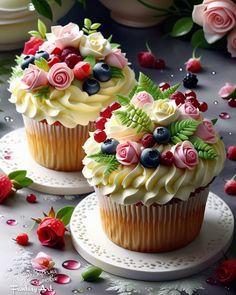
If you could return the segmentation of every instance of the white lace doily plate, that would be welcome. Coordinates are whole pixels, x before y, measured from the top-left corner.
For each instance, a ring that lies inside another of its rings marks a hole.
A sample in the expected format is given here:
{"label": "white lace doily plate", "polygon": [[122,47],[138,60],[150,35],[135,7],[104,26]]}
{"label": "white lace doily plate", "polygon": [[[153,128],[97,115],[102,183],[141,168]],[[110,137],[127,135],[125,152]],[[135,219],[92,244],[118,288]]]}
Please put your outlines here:
{"label": "white lace doily plate", "polygon": [[161,254],[141,253],[127,250],[120,247],[109,240],[104,233],[101,225],[97,200],[94,192],[79,203],[75,209],[70,223],[73,243],[79,254],[92,264],[100,267],[104,270],[111,273],[122,277],[141,280],[154,281],[160,281],[178,279],[192,275],[206,268],[221,258],[230,245],[232,239],[234,226],[234,220],[233,215],[230,209],[224,201],[214,194],[210,192],[207,204],[204,221],[200,234],[191,244],[179,250]]}
{"label": "white lace doily plate", "polygon": [[30,155],[28,150],[24,128],[20,128],[9,133],[4,136],[0,139],[0,168],[7,174],[15,170],[27,170],[27,176],[31,178],[34,182],[31,186],[31,188],[43,193],[64,195],[69,194],[83,194],[88,193],[93,191],[93,187],[89,186],[86,180],[83,176],[81,172],[62,172],[49,169],[41,166],[34,161]]}

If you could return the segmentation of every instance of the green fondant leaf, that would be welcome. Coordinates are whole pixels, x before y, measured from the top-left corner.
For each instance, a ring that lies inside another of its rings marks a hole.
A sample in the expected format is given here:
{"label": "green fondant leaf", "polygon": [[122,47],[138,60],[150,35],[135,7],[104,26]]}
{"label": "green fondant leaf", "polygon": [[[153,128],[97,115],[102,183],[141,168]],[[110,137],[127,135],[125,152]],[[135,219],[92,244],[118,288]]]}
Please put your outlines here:
{"label": "green fondant leaf", "polygon": [[90,65],[92,69],[95,65],[96,63],[96,60],[94,56],[92,55],[88,55],[88,56],[84,58],[84,62],[88,62]]}
{"label": "green fondant leaf", "polygon": [[42,39],[45,39],[46,38],[46,34],[47,30],[46,26],[39,18],[38,21],[38,31]]}
{"label": "green fondant leaf", "polygon": [[200,122],[195,120],[189,119],[185,120],[183,120],[171,123],[169,127],[170,132],[171,136],[171,141],[176,144],[176,143],[181,142],[185,140],[189,140],[189,138],[196,130]]}
{"label": "green fondant leaf", "polygon": [[37,98],[48,99],[49,97],[50,87],[48,86],[42,86],[44,87],[40,87],[35,89],[34,90],[33,92],[35,97]]}
{"label": "green fondant leaf", "polygon": [[211,120],[212,124],[215,125],[217,123],[218,119],[216,118],[215,118]]}
{"label": "green fondant leaf", "polygon": [[210,145],[206,143],[198,137],[193,136],[189,139],[197,151],[200,158],[207,159],[212,159],[212,160],[217,158],[218,156],[218,155],[215,149]]}
{"label": "green fondant leaf", "polygon": [[163,98],[169,98],[171,94],[172,94],[179,88],[181,84],[179,83],[177,84],[176,84],[172,86],[166,90],[162,92],[163,96]]}
{"label": "green fondant leaf", "polygon": [[116,158],[116,155],[112,155],[101,153],[96,153],[98,154],[94,154],[87,157],[95,160],[95,161],[99,163],[106,164],[106,167],[104,171],[104,174],[107,175],[111,174],[114,171],[118,169],[119,163]]}
{"label": "green fondant leaf", "polygon": [[122,69],[115,67],[110,66],[112,74],[112,78],[124,78],[124,75]]}
{"label": "green fondant leaf", "polygon": [[38,59],[40,60],[35,60],[35,62],[34,62],[36,66],[46,72],[48,72],[50,68],[47,63],[47,61],[43,58]]}
{"label": "green fondant leaf", "polygon": [[131,100],[127,97],[123,95],[117,95],[118,100],[121,105],[124,106],[129,105],[130,101]]}
{"label": "green fondant leaf", "polygon": [[101,25],[100,23],[96,23],[92,24],[92,21],[90,19],[86,18],[84,20],[84,27],[82,29],[85,33],[90,34],[97,32],[97,30]]}
{"label": "green fondant leaf", "polygon": [[138,85],[135,85],[133,89],[130,91],[129,96],[130,99],[135,95]]}
{"label": "green fondant leaf", "polygon": [[121,47],[120,46],[120,44],[116,43],[111,43],[111,48],[113,49]]}
{"label": "green fondant leaf", "polygon": [[70,220],[72,215],[75,208],[74,206],[66,206],[64,207],[59,209],[57,213],[56,214],[56,218],[60,219],[64,224],[66,227],[70,222]]}

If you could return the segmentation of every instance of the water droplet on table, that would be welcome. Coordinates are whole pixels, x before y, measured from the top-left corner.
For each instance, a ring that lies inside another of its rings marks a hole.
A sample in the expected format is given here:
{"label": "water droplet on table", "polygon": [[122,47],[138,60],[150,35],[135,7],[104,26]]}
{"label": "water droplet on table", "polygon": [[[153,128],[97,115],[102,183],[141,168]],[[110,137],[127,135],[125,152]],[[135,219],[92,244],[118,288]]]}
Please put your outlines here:
{"label": "water droplet on table", "polygon": [[81,263],[74,260],[67,260],[63,262],[62,265],[64,268],[71,270],[75,270],[80,268],[81,267]]}
{"label": "water droplet on table", "polygon": [[87,287],[87,290],[90,291],[92,290],[92,287]]}
{"label": "water droplet on table", "polygon": [[184,69],[180,67],[179,70],[180,71],[182,72],[183,70]]}
{"label": "water droplet on table", "polygon": [[42,285],[43,282],[38,279],[32,279],[30,282],[30,284],[34,286],[38,286]]}
{"label": "water droplet on table", "polygon": [[14,219],[8,219],[6,222],[8,225],[13,226],[17,225],[17,221]]}
{"label": "water droplet on table", "polygon": [[66,284],[70,283],[71,279],[68,275],[64,274],[58,274],[56,275],[55,275],[54,279],[53,279],[55,283],[62,284]]}
{"label": "water droplet on table", "polygon": [[173,78],[174,76],[174,74],[171,74],[170,77]]}
{"label": "water droplet on table", "polygon": [[211,73],[212,75],[216,75],[216,71],[212,71]]}
{"label": "water droplet on table", "polygon": [[23,228],[27,228],[29,226],[25,224],[24,223]]}
{"label": "water droplet on table", "polygon": [[228,136],[229,134],[231,137],[232,133],[233,132],[228,132]]}
{"label": "water droplet on table", "polygon": [[9,116],[5,116],[4,119],[6,122],[13,122],[13,118]]}
{"label": "water droplet on table", "polygon": [[221,112],[219,115],[220,118],[225,120],[230,118],[230,115],[226,112]]}
{"label": "water droplet on table", "polygon": [[52,289],[48,290],[43,290],[39,293],[42,295],[55,295],[56,293],[56,291]]}
{"label": "water droplet on table", "polygon": [[214,100],[213,104],[214,103],[216,106],[219,102],[216,100]]}

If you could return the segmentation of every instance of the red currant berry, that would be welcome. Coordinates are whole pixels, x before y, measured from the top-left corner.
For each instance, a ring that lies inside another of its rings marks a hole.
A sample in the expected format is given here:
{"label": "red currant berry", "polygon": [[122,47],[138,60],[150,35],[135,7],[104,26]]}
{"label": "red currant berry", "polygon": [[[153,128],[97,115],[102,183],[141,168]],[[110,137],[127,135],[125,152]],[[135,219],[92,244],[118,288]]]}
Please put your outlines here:
{"label": "red currant berry", "polygon": [[184,94],[182,92],[178,91],[177,91],[173,93],[172,93],[170,97],[170,99],[174,99],[175,100],[176,98],[180,98],[184,103],[185,98]]}
{"label": "red currant berry", "polygon": [[198,107],[201,112],[206,112],[208,109],[208,104],[205,102],[201,102],[199,106],[200,107]]}
{"label": "red currant berry", "polygon": [[74,53],[72,53],[68,54],[65,58],[65,62],[68,66],[69,68],[73,69],[76,64],[81,61],[82,61],[82,57],[81,56]]}
{"label": "red currant berry", "polygon": [[51,67],[55,64],[61,62],[61,60],[59,56],[57,55],[54,55],[50,56],[50,57],[47,62],[48,66]]}
{"label": "red currant berry", "polygon": [[154,138],[152,134],[144,134],[144,135],[141,140],[141,145],[142,143],[143,147],[148,148],[153,147],[156,143]]}
{"label": "red currant berry", "polygon": [[196,98],[190,96],[186,98],[185,101],[185,102],[189,102],[196,108],[198,108],[200,104]]}
{"label": "red currant berry", "polygon": [[121,106],[119,102],[113,102],[110,106],[111,110],[113,111],[119,109]]}
{"label": "red currant berry", "polygon": [[159,69],[165,69],[166,68],[166,64],[164,60],[162,59],[156,59],[154,63],[154,68]]}
{"label": "red currant berry", "polygon": [[102,109],[100,113],[100,116],[103,117],[107,118],[111,118],[112,114],[112,110],[110,106],[107,107]]}
{"label": "red currant berry", "polygon": [[228,105],[231,107],[236,107],[236,99],[234,98],[230,98],[228,101]]}
{"label": "red currant berry", "polygon": [[94,134],[94,138],[96,142],[100,143],[106,140],[107,136],[105,132],[105,131],[99,129],[95,131]]}
{"label": "red currant berry", "polygon": [[184,94],[184,95],[186,98],[189,97],[195,97],[193,98],[197,99],[197,97],[196,93],[192,90],[186,90]]}
{"label": "red currant berry", "polygon": [[105,128],[105,124],[107,121],[108,120],[104,117],[98,117],[96,120],[95,124],[96,128],[97,129],[104,130]]}
{"label": "red currant berry", "polygon": [[159,88],[163,91],[169,89],[170,87],[171,86],[167,83],[165,82],[163,82],[159,84]]}
{"label": "red currant berry", "polygon": [[169,166],[173,164],[174,160],[174,157],[172,152],[170,151],[166,151],[162,153],[161,152],[161,156],[160,163],[163,165]]}
{"label": "red currant berry", "polygon": [[27,195],[26,200],[27,202],[32,203],[36,203],[37,202],[37,198],[36,195],[31,193],[32,194]]}
{"label": "red currant berry", "polygon": [[149,68],[153,68],[154,66],[155,61],[155,57],[151,52],[147,51],[145,52],[139,52],[138,55],[138,60],[141,67]]}
{"label": "red currant berry", "polygon": [[62,52],[62,50],[60,48],[56,47],[51,53],[56,55],[60,55]]}
{"label": "red currant berry", "polygon": [[77,49],[73,47],[67,47],[63,49],[61,53],[61,59],[64,61],[67,56],[68,55],[72,53],[78,55],[80,55]]}
{"label": "red currant berry", "polygon": [[22,234],[18,234],[17,237],[13,240],[15,240],[17,244],[24,246],[28,245],[29,239],[28,235],[25,233],[20,233]]}
{"label": "red currant berry", "polygon": [[181,105],[185,103],[185,99],[179,96],[180,97],[176,97],[175,99],[175,103],[177,106]]}

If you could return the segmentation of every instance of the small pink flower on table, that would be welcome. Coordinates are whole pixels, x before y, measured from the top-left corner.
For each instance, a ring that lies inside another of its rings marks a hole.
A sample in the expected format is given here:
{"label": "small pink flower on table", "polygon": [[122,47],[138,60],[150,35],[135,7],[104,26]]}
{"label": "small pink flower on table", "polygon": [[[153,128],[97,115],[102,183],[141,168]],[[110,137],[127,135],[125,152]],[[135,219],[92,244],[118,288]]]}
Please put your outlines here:
{"label": "small pink flower on table", "polygon": [[23,78],[21,80],[24,84],[24,88],[27,90],[31,90],[39,87],[48,85],[47,73],[34,65],[30,64],[29,66],[24,72]]}
{"label": "small pink flower on table", "polygon": [[43,252],[39,252],[36,257],[31,260],[31,263],[34,270],[41,271],[41,272],[52,269],[53,268],[55,264],[51,256],[50,256]]}
{"label": "small pink flower on table", "polygon": [[235,85],[234,85],[230,83],[226,82],[224,86],[221,87],[218,93],[220,97],[225,99],[230,97],[233,92],[234,92],[236,88]]}
{"label": "small pink flower on table", "polygon": [[141,147],[138,143],[130,141],[125,142],[127,143],[122,143],[117,146],[116,153],[116,157],[119,163],[120,163],[123,165],[128,165],[137,164],[139,161],[140,156],[141,152]]}

